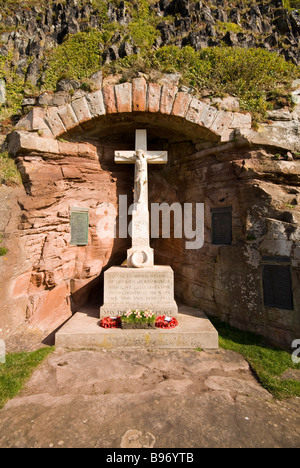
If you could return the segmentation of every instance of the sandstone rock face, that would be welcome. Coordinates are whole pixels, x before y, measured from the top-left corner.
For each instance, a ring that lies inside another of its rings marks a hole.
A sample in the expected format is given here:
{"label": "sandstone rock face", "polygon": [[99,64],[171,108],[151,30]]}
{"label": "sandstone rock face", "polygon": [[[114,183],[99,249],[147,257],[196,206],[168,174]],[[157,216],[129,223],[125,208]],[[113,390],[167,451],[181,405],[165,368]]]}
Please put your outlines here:
{"label": "sandstone rock face", "polygon": [[[12,232],[7,231],[7,236],[15,236],[15,241],[23,254],[20,259],[13,255],[1,260],[4,269],[7,264],[23,266],[19,275],[13,275],[8,288],[10,296],[16,299],[17,303],[22,301],[23,316],[32,327],[37,327],[45,331],[53,330],[71,315],[71,310],[77,310],[78,306],[86,301],[92,281],[113,258],[112,254],[116,246],[112,239],[100,240],[96,234],[96,210],[103,202],[117,205],[117,193],[120,187],[117,169],[112,166],[112,149],[86,144],[59,143],[59,151],[54,144],[52,149],[57,153],[47,153],[40,147],[17,159],[27,193],[18,200],[23,209],[19,215],[19,223]],[[69,221],[71,206],[90,208],[89,246],[85,247],[70,246],[70,226]],[[117,263],[123,261],[122,252],[126,252],[126,244],[119,241],[120,255],[115,258]],[[123,194],[131,188],[124,182]],[[104,170],[101,165],[107,165]],[[12,247],[8,252],[14,252]]]}
{"label": "sandstone rock face", "polygon": [[[0,225],[9,251],[5,257],[0,257],[0,268],[4,292],[1,297],[0,327],[4,332],[25,323],[51,333],[94,294],[101,306],[101,283],[103,271],[110,266],[124,262],[131,238],[104,239],[97,236],[97,225],[103,217],[108,203],[117,209],[120,195],[128,195],[128,206],[132,201],[133,168],[115,165],[113,156],[115,150],[133,150],[135,128],[148,128],[149,150],[169,150],[169,162],[165,168],[149,168],[150,203],[204,203],[205,239],[201,249],[186,249],[186,238],[160,238],[152,242],[156,254],[155,263],[171,265],[175,272],[175,294],[179,300],[229,322],[235,326],[262,334],[276,344],[287,346],[300,335],[299,320],[300,286],[299,261],[299,184],[300,162],[298,158],[299,139],[261,138],[261,132],[251,130],[251,115],[212,107],[187,91],[181,90],[173,84],[147,83],[142,77],[121,85],[110,84],[92,93],[75,94],[60,106],[36,107],[18,123],[16,130],[9,136],[9,150],[15,157],[24,185],[15,198],[11,192],[12,208],[4,213],[6,220]],[[265,306],[262,279],[264,265],[272,262],[290,267],[293,293],[293,309]],[[70,211],[72,207],[89,208],[88,246],[70,246]],[[232,214],[232,240],[228,245],[212,242],[212,211],[227,208]],[[287,115],[271,115],[276,126]],[[296,106],[292,121],[294,126],[298,119]],[[1,188],[0,194],[5,198],[7,189]]]}
{"label": "sandstone rock face", "polygon": [[[251,330],[270,339],[273,343],[289,346],[299,333],[299,235],[299,187],[300,161],[276,161],[267,150],[242,148],[225,152],[203,151],[192,153],[182,161],[181,157],[183,148],[176,144],[170,150],[173,163],[162,179],[159,173],[149,182],[153,199],[158,202],[166,201],[171,205],[174,201],[187,202],[204,202],[205,210],[205,240],[203,248],[199,250],[186,250],[184,239],[160,239],[153,245],[158,263],[170,264],[175,272],[175,291],[182,302],[201,308],[209,315],[214,315],[240,329]],[[291,268],[294,302],[294,311],[264,306],[263,281],[263,272],[264,264],[269,262],[277,264],[284,259]],[[212,210],[216,208],[232,207],[232,243],[228,245],[213,245],[212,240]],[[167,179],[168,190],[165,185]]]}

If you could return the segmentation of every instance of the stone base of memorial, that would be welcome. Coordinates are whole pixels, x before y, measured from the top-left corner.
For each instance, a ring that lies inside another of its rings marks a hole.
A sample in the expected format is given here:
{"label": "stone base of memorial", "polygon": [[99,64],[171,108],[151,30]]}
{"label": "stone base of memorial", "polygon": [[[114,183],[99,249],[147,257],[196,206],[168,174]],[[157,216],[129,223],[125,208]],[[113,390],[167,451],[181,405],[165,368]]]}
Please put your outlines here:
{"label": "stone base of memorial", "polygon": [[141,268],[129,268],[125,266],[123,267],[112,267],[104,273],[104,303],[100,310],[100,317],[115,316],[122,316],[130,309],[151,310],[157,316],[165,315],[168,316],[176,316],[178,313],[178,308],[174,298],[174,273],[171,267],[167,266],[157,266]]}

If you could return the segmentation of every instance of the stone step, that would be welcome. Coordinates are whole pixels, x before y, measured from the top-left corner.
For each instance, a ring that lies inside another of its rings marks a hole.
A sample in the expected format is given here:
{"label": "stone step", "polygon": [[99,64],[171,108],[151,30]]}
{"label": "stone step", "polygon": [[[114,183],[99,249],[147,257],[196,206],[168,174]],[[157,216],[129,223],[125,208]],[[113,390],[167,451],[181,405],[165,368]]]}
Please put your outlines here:
{"label": "stone step", "polygon": [[99,308],[91,307],[84,307],[65,323],[55,335],[55,343],[56,347],[75,349],[82,348],[104,348],[108,349],[119,348],[173,349],[193,349],[197,348],[208,349],[218,349],[218,333],[209,320],[203,312],[186,306],[180,306],[177,318],[179,325],[173,329],[159,329],[147,330],[135,329],[131,330],[115,329],[105,329],[99,326],[100,321],[99,314]]}

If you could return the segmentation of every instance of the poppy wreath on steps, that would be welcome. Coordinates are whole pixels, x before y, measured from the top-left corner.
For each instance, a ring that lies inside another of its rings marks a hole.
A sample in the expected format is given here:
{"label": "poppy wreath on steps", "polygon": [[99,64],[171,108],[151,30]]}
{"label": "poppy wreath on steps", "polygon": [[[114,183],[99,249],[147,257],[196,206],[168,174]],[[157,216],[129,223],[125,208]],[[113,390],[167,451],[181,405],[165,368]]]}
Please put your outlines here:
{"label": "poppy wreath on steps", "polygon": [[103,328],[120,328],[121,324],[120,317],[104,317],[100,322],[100,326]]}
{"label": "poppy wreath on steps", "polygon": [[175,328],[178,324],[178,322],[176,318],[174,317],[168,317],[168,319],[167,320],[165,315],[163,316],[158,316],[156,319],[155,326],[159,328],[169,329],[171,328]]}

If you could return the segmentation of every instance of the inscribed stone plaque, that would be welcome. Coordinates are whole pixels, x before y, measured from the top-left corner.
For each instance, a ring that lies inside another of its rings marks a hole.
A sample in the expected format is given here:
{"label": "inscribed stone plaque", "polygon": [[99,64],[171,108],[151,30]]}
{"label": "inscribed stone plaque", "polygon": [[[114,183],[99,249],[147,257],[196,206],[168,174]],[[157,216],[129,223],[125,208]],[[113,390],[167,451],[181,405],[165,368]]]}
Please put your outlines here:
{"label": "inscribed stone plaque", "polygon": [[220,208],[212,209],[212,243],[217,245],[220,244],[230,245],[232,242],[232,207],[226,208]]}
{"label": "inscribed stone plaque", "polygon": [[70,216],[71,232],[71,245],[83,246],[88,244],[88,239],[89,217],[89,210],[86,208],[77,208],[73,207],[75,208],[71,208]]}
{"label": "inscribed stone plaque", "polygon": [[263,265],[263,280],[264,302],[265,306],[291,310],[294,308],[293,303],[293,297],[290,266],[286,266],[278,265]]}
{"label": "inscribed stone plaque", "polygon": [[174,298],[174,273],[170,266],[155,266],[153,267],[147,267],[140,269],[121,267],[112,267],[104,273],[104,304],[101,308],[101,316],[116,315],[122,315],[129,309],[147,309],[151,310],[158,315],[176,315],[178,312],[178,308]]}

